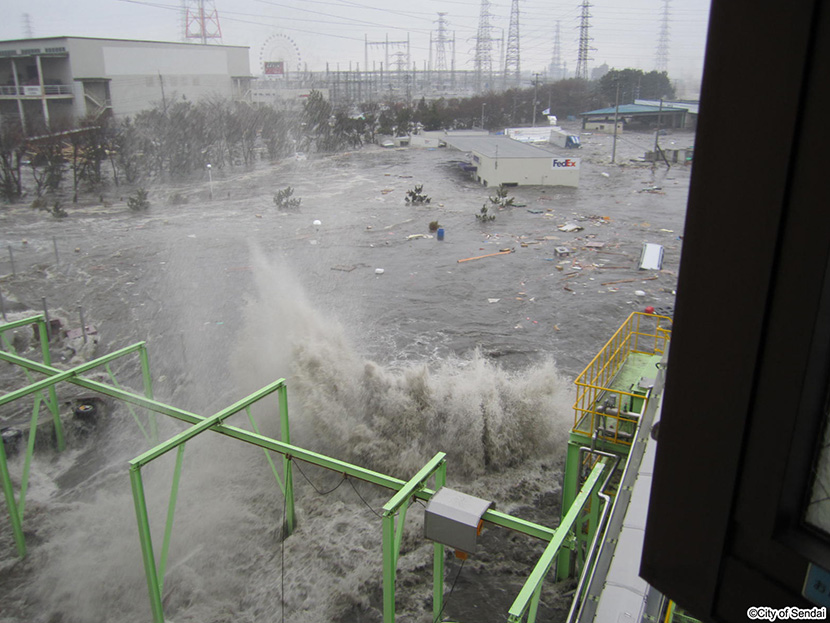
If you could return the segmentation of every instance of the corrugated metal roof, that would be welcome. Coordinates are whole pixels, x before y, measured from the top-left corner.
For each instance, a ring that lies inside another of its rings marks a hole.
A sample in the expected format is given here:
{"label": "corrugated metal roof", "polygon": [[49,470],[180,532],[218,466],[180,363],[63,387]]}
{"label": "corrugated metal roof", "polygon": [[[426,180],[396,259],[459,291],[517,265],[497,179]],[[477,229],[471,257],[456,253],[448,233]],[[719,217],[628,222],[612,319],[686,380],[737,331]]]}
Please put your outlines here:
{"label": "corrugated metal roof", "polygon": [[[699,102],[669,101],[663,101],[663,107],[681,108],[685,109],[690,113],[695,114],[699,114]],[[635,104],[655,106],[659,106],[659,101],[655,100],[635,100]]]}
{"label": "corrugated metal roof", "polygon": [[507,137],[499,136],[458,136],[448,133],[443,139],[447,144],[456,149],[467,152],[475,152],[482,156],[490,158],[550,158],[556,154],[543,148],[516,141]]}
{"label": "corrugated metal roof", "polygon": [[[674,108],[664,104],[662,109],[658,106],[652,106],[636,104],[625,104],[618,107],[618,114],[622,115],[641,114],[676,113],[686,112],[685,108]],[[580,113],[580,116],[608,115],[615,113],[615,107],[610,107],[592,111]]]}

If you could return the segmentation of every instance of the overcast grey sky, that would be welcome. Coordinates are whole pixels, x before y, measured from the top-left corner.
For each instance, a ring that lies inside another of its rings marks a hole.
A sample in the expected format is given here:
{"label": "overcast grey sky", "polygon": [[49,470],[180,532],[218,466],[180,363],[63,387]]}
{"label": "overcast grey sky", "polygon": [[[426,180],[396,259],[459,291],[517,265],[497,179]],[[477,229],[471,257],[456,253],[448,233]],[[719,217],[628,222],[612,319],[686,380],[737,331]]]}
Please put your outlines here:
{"label": "overcast grey sky", "polygon": [[[479,21],[481,0],[215,0],[225,44],[251,47],[252,71],[256,75],[261,54],[289,54],[293,45],[310,69],[323,69],[326,62],[346,69],[350,62],[364,64],[364,37],[372,41],[405,41],[409,35],[412,59],[420,69],[429,57],[430,32],[436,37],[438,12],[446,12],[447,30],[456,40],[456,68],[472,69],[471,54]],[[25,38],[26,31],[25,13],[34,36],[78,36],[175,41],[182,41],[182,0],[4,0],[0,40]],[[654,69],[658,35],[662,21],[663,0],[595,0],[590,9],[592,46],[590,68],[606,63],[613,68],[633,67],[647,71]],[[552,59],[555,25],[559,21],[562,59],[572,72],[576,64],[581,9],[579,0],[520,0],[521,70],[542,72]],[[709,0],[670,0],[670,27],[669,74],[674,79],[695,79],[701,72],[709,12]],[[511,0],[491,1],[492,37],[507,37]],[[383,61],[382,47],[372,45],[368,63]],[[494,43],[494,58],[501,44]]]}

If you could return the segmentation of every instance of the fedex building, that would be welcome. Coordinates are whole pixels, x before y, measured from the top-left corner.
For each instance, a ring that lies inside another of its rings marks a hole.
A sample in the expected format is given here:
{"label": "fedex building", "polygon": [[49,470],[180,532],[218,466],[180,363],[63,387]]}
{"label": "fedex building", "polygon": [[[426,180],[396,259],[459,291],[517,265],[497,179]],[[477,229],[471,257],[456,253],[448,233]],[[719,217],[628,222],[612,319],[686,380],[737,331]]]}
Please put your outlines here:
{"label": "fedex building", "polygon": [[484,135],[459,135],[448,133],[443,139],[449,146],[467,153],[467,160],[462,166],[477,181],[487,186],[498,186],[502,184],[509,186],[528,185],[579,187],[580,159],[550,151],[542,147],[516,141],[502,136]]}

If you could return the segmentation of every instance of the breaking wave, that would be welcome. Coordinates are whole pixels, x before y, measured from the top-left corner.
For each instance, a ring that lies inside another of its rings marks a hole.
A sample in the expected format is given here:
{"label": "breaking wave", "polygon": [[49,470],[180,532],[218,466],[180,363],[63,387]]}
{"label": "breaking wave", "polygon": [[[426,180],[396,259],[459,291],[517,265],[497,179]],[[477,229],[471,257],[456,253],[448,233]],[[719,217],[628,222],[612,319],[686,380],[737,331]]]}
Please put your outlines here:
{"label": "breaking wave", "polygon": [[293,442],[389,474],[414,473],[439,450],[447,453],[450,470],[472,476],[511,467],[548,452],[557,453],[568,427],[571,397],[570,389],[551,359],[519,372],[507,372],[477,352],[429,365],[384,366],[363,358],[350,342],[341,323],[311,306],[303,290],[285,266],[277,266],[255,251],[254,259],[257,298],[247,303],[245,328],[239,341],[234,369],[242,373],[238,381],[251,391],[281,376],[287,376]]}

